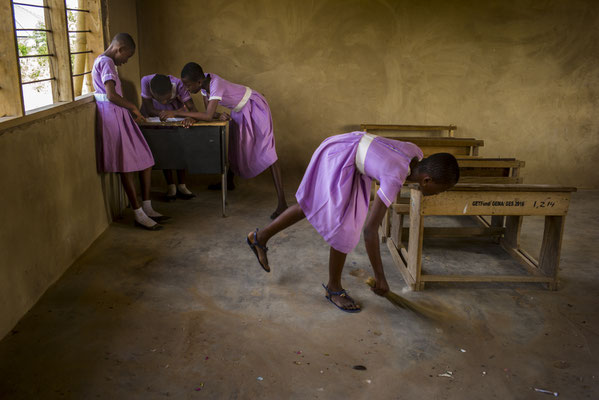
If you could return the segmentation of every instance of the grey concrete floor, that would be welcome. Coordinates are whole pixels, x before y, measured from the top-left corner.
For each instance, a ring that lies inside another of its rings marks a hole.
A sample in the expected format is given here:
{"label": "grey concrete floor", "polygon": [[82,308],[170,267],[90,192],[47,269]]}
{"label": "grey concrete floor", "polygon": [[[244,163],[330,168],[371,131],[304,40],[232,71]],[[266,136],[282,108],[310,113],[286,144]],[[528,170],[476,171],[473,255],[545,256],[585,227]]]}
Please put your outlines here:
{"label": "grey concrete floor", "polygon": [[[325,300],[320,284],[327,281],[328,246],[305,220],[278,235],[269,244],[272,273],[264,274],[244,241],[248,231],[266,224],[275,205],[273,189],[266,178],[242,183],[229,197],[229,218],[220,218],[219,194],[195,187],[199,198],[171,203],[154,202],[158,210],[174,217],[161,232],[147,232],[133,227],[130,211],[115,222],[42,298],[0,344],[0,399],[155,399],[168,397],[179,399],[542,399],[553,396],[533,391],[538,388],[556,392],[564,399],[599,399],[599,289],[599,218],[596,213],[599,191],[576,192],[568,215],[562,253],[559,291],[551,292],[536,284],[454,284],[432,285],[422,292],[408,291],[385,246],[380,247],[391,289],[414,302],[432,307],[446,316],[434,322],[394,306],[371,293],[363,281],[371,272],[363,242],[349,255],[344,273],[344,285],[363,306],[361,314],[343,314]],[[424,250],[426,267],[438,271],[463,270],[489,273],[489,268],[519,269],[518,265],[486,240],[425,241]],[[522,242],[524,247],[537,248],[542,232],[542,219],[525,218]],[[292,199],[295,182],[288,182],[288,199]],[[364,365],[367,370],[354,370],[354,365]]]}

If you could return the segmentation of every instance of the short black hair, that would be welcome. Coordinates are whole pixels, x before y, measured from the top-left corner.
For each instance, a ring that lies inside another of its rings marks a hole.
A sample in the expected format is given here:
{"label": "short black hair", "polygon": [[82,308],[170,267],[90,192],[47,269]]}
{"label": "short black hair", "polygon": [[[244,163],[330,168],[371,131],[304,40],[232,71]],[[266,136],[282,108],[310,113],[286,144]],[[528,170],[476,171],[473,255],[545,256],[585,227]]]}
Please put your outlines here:
{"label": "short black hair", "polygon": [[172,89],[172,84],[168,76],[160,74],[156,74],[150,81],[150,85],[151,91],[157,95],[161,96],[170,93]]}
{"label": "short black hair", "polygon": [[458,182],[460,174],[458,163],[455,157],[449,153],[435,153],[424,159],[418,164],[418,170],[429,175],[436,184],[447,185],[453,186]]}
{"label": "short black hair", "polygon": [[194,62],[188,62],[183,68],[181,72],[181,78],[185,78],[194,81],[198,81],[204,78],[204,73],[202,67],[198,64]]}
{"label": "short black hair", "polygon": [[130,34],[126,33],[119,33],[114,36],[112,43],[118,42],[119,43],[133,50],[135,50],[136,46],[135,42]]}

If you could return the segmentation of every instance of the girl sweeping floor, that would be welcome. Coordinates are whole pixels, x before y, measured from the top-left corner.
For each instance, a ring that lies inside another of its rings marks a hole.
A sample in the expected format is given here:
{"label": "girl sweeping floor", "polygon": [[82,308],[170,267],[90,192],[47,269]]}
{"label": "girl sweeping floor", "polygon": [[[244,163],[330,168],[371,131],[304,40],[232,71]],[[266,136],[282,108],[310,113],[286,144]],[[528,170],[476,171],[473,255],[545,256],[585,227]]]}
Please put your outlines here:
{"label": "girl sweeping floor", "polygon": [[[247,242],[265,271],[270,272],[266,244],[272,236],[306,217],[330,246],[329,277],[327,285],[323,284],[326,298],[344,312],[359,312],[360,308],[341,286],[341,275],[347,254],[357,246],[363,226],[366,249],[375,274],[376,284],[372,291],[383,296],[389,289],[384,273],[380,254],[378,230],[387,209],[395,199],[405,181],[419,183],[424,195],[434,195],[450,188],[458,181],[459,171],[456,159],[449,153],[439,153],[422,160],[423,153],[415,144],[378,137],[362,132],[353,132],[327,138],[314,153],[296,195],[298,204],[291,206],[266,227],[248,234]],[[373,179],[379,181],[380,186],[368,216],[371,183]]]}

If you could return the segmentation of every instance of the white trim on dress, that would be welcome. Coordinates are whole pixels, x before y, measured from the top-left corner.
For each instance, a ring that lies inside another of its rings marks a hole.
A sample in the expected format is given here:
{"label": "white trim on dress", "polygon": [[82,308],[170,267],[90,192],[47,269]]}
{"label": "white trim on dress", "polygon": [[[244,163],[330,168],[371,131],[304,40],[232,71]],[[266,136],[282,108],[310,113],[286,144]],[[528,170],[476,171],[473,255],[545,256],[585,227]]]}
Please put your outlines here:
{"label": "white trim on dress", "polygon": [[246,105],[249,100],[250,97],[252,93],[252,89],[246,86],[245,88],[245,92],[243,97],[239,103],[237,105],[232,111],[237,112],[241,111],[242,108]]}
{"label": "white trim on dress", "polygon": [[356,154],[355,163],[357,168],[361,174],[365,174],[365,160],[366,154],[373,140],[376,136],[371,134],[365,133],[360,140],[357,150]]}
{"label": "white trim on dress", "polygon": [[382,188],[379,187],[379,190],[378,190],[383,196],[387,201],[387,203],[391,204],[392,202],[386,195],[382,189]]}
{"label": "white trim on dress", "polygon": [[94,97],[97,103],[98,102],[109,101],[107,95],[107,94],[98,93],[94,93]]}

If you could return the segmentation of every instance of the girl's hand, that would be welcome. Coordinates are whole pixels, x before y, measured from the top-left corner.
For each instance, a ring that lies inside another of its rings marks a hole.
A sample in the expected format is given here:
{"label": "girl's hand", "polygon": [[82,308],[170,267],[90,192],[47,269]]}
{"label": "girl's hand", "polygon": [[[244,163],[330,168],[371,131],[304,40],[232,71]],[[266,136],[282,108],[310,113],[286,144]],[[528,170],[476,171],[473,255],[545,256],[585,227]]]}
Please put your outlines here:
{"label": "girl's hand", "polygon": [[387,282],[385,278],[381,279],[377,279],[376,282],[375,286],[371,289],[374,293],[380,296],[383,296],[390,290]]}
{"label": "girl's hand", "polygon": [[146,119],[142,115],[138,109],[134,109],[132,112],[134,119],[135,122],[139,124],[140,123],[146,122]]}
{"label": "girl's hand", "polygon": [[222,113],[218,116],[218,120],[222,121],[226,121],[230,120],[230,115],[226,113]]}
{"label": "girl's hand", "polygon": [[192,124],[196,122],[196,120],[190,117],[188,117],[184,119],[186,120],[181,121],[184,128],[189,128]]}
{"label": "girl's hand", "polygon": [[166,119],[175,117],[175,112],[170,110],[165,110],[160,112],[159,117],[161,121],[165,121]]}

